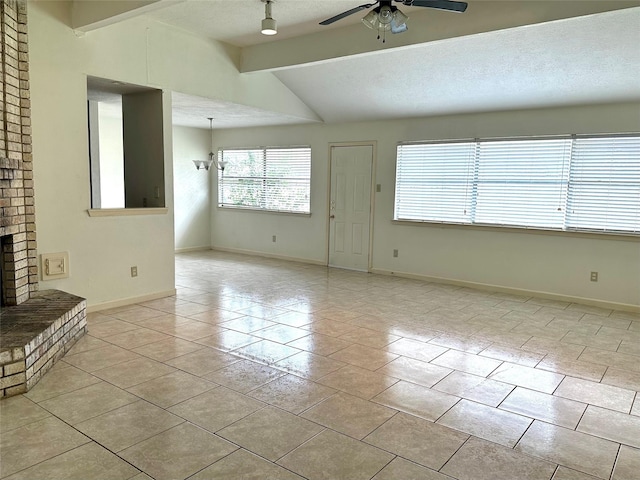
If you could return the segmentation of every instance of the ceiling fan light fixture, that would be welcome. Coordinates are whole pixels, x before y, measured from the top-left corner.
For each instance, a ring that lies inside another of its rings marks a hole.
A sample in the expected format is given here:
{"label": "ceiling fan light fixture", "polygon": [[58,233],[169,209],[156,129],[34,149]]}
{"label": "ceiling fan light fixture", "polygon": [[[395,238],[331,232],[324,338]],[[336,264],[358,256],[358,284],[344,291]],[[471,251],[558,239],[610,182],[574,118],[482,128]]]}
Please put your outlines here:
{"label": "ceiling fan light fixture", "polygon": [[391,7],[386,5],[383,5],[370,11],[362,20],[362,21],[367,27],[377,31],[380,34],[390,31],[395,34],[404,32],[408,30],[408,27],[406,23],[409,17],[395,7]]}
{"label": "ceiling fan light fixture", "polygon": [[272,18],[271,4],[272,4],[274,0],[262,0],[265,4],[265,17],[262,21],[261,26],[261,33],[265,35],[273,35],[277,34],[277,24],[276,20]]}
{"label": "ceiling fan light fixture", "polygon": [[362,22],[369,28],[376,30],[377,30],[378,21],[378,17],[377,12],[374,11],[376,10],[371,10],[363,19],[362,17]]}
{"label": "ceiling fan light fixture", "polygon": [[391,26],[391,33],[394,34],[402,33],[407,31],[408,27],[406,23],[404,23],[400,25],[395,25],[395,22],[392,21]]}
{"label": "ceiling fan light fixture", "polygon": [[391,18],[388,19],[384,18],[385,22],[381,21],[381,17],[375,10],[372,11],[363,18],[362,21],[366,26],[372,29],[377,31],[378,33],[383,32],[390,31],[392,23],[391,22]]}
{"label": "ceiling fan light fixture", "polygon": [[394,14],[390,6],[384,5],[380,7],[379,6],[378,19],[379,23],[383,25],[390,25],[391,22],[394,16]]}
{"label": "ceiling fan light fixture", "polygon": [[391,26],[391,32],[394,34],[401,33],[407,31],[408,27],[406,21],[410,18],[398,9],[396,9],[394,13],[390,24]]}
{"label": "ceiling fan light fixture", "polygon": [[320,25],[329,25],[353,14],[372,7],[378,6],[370,10],[361,21],[368,27],[378,32],[378,38],[385,42],[386,32],[390,31],[395,34],[407,31],[408,27],[406,23],[408,17],[394,6],[392,2],[401,3],[407,6],[432,8],[446,11],[459,12],[465,12],[468,6],[466,2],[451,0],[371,0],[372,2],[355,7],[320,22]]}

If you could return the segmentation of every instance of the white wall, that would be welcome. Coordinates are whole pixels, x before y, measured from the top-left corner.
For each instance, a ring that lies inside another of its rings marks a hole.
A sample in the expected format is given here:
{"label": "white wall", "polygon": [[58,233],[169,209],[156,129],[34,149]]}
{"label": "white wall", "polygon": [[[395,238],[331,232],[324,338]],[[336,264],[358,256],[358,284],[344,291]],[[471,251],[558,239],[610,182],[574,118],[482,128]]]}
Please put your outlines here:
{"label": "white wall", "polygon": [[[396,144],[400,141],[486,137],[640,131],[639,104],[610,105],[466,115],[352,124],[223,130],[216,132],[216,146],[234,147],[261,145],[309,144],[312,148],[312,193],[310,217],[253,213],[214,208],[212,212],[212,246],[292,257],[326,264],[327,250],[328,159],[330,142],[377,141],[376,183],[381,185],[381,192],[376,194],[375,203],[372,263],[374,271],[403,273],[485,284],[630,305],[640,305],[640,241],[593,235],[580,236],[478,229],[471,227],[414,226],[392,223],[393,213]],[[589,282],[590,271],[599,271],[598,283]],[[392,250],[399,249],[399,258],[393,258]],[[272,243],[271,235],[278,235],[278,243]]]}
{"label": "white wall", "polygon": [[[42,282],[40,288],[58,288],[86,297],[92,307],[119,301],[173,292],[174,286],[174,240],[171,105],[170,91],[174,91],[240,103],[305,119],[317,120],[317,116],[272,74],[264,73],[241,77],[238,72],[239,49],[196,36],[143,17],[134,18],[84,34],[74,32],[70,27],[71,2],[42,2],[29,2],[28,9],[36,222],[39,253],[66,251],[70,254],[70,278],[61,280]],[[162,89],[163,95],[165,178],[165,203],[169,210],[167,214],[101,218],[89,217],[87,211],[90,207],[86,79],[87,75]],[[207,242],[202,232],[187,243]],[[138,266],[138,278],[130,278],[130,266]]]}
{"label": "white wall", "polygon": [[125,204],[124,169],[124,159],[122,109],[106,108],[104,104],[98,103],[99,121],[98,131],[99,141],[99,178],[101,199],[100,208],[124,208]]}
{"label": "white wall", "polygon": [[[71,278],[41,283],[41,288],[59,288],[88,298],[90,306],[171,291],[174,284],[173,170],[170,90],[240,103],[311,120],[317,117],[270,73],[238,75],[239,50],[142,18],[132,19],[79,36],[69,28],[70,2],[29,2],[29,35],[36,216],[39,253],[69,251]],[[565,133],[640,131],[639,105],[601,106],[342,125],[321,125],[216,131],[216,146],[311,144],[313,152],[311,217],[211,210],[211,242],[215,246],[275,254],[323,263],[327,255],[327,207],[329,142],[377,140],[376,183],[383,185],[376,197],[372,265],[377,269],[435,276],[640,305],[640,243],[614,240],[604,237],[576,237],[432,227],[410,227],[392,224],[395,151],[397,141],[429,139]],[[93,218],[86,215],[90,205],[86,91],[86,75],[95,76],[163,89],[165,180],[167,215]],[[598,269],[601,281],[591,284],[585,272]],[[183,244],[207,242],[202,231]],[[138,265],[139,277],[130,279],[129,266]],[[401,250],[398,259],[390,257],[393,247]],[[278,243],[271,243],[271,235],[278,235]]]}
{"label": "white wall", "polygon": [[[36,220],[39,253],[66,251],[70,253],[70,278],[61,280],[42,282],[40,288],[58,288],[86,297],[92,307],[119,301],[174,292],[174,240],[171,109],[170,91],[174,91],[235,102],[302,118],[317,120],[317,116],[277,79],[269,73],[240,77],[236,66],[240,57],[239,50],[142,17],[131,19],[84,34],[77,34],[70,28],[71,2],[29,2],[28,10]],[[87,210],[91,207],[87,130],[86,75],[163,89],[165,179],[165,203],[169,208],[168,214],[102,218],[88,217]],[[201,208],[197,214],[198,219],[207,218],[198,231],[186,234],[180,217],[179,247],[208,245],[209,215]],[[130,266],[138,266],[138,278],[130,278]]]}
{"label": "white wall", "polygon": [[[127,45],[127,58],[134,57],[141,47],[128,34],[117,38],[102,38],[101,46],[114,45],[111,54],[100,53],[88,40],[90,35],[80,38],[63,23],[69,4],[58,2],[29,3],[29,35],[36,221],[39,254],[68,251],[70,259],[70,276],[66,279],[40,282],[40,289],[56,288],[86,297],[90,306],[174,291],[173,232],[173,210],[164,215],[90,218],[87,211],[90,207],[89,164],[88,154],[86,74],[103,75],[110,78],[130,80],[134,83],[147,83],[144,62],[137,69],[117,60],[117,46]],[[164,124],[165,186],[168,204],[172,203],[171,132],[171,98],[168,92],[163,95]],[[130,278],[130,266],[138,266],[138,278]],[[91,63],[99,63],[102,67],[97,71]]]}
{"label": "white wall", "polygon": [[211,244],[211,209],[210,182],[216,178],[217,171],[213,168],[209,171],[196,169],[192,160],[206,160],[211,147],[209,130],[174,126],[173,133],[175,231],[175,247],[177,251],[199,248],[209,248]]}
{"label": "white wall", "polygon": [[[220,130],[216,131],[216,149],[221,147],[308,145],[312,146],[311,187],[311,215],[267,213],[217,208],[217,182],[213,182],[212,200],[214,204],[212,215],[212,246],[232,249],[255,253],[263,253],[326,264],[327,252],[326,216],[328,179],[328,132],[335,131],[333,127],[319,125],[314,127],[300,126]],[[277,235],[277,243],[272,242],[272,235]]]}

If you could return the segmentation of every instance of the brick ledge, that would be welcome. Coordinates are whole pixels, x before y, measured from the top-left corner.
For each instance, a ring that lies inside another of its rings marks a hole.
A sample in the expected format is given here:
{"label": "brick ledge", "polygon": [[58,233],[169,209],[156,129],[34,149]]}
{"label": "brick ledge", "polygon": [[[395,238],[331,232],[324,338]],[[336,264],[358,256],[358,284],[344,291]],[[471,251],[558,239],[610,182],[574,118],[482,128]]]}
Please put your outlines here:
{"label": "brick ledge", "polygon": [[0,311],[0,397],[6,397],[26,392],[36,384],[39,380],[86,332],[86,299],[57,290],[46,290],[32,293],[32,298],[17,306],[3,307]]}

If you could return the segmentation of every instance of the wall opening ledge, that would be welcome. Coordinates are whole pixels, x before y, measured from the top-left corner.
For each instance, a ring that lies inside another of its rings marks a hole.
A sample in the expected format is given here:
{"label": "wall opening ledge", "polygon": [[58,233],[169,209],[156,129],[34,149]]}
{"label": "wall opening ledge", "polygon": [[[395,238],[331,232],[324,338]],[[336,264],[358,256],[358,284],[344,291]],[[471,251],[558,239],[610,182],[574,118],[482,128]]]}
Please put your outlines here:
{"label": "wall opening ledge", "polygon": [[158,215],[164,215],[168,213],[168,207],[161,207],[159,208],[125,208],[103,209],[88,209],[87,212],[90,217],[99,217],[122,216]]}

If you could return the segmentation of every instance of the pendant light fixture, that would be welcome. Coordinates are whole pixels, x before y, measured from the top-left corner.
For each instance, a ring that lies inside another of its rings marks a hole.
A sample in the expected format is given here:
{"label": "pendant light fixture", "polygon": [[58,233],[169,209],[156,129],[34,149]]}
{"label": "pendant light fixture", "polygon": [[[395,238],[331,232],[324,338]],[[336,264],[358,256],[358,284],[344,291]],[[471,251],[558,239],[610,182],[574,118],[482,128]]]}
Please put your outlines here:
{"label": "pendant light fixture", "polygon": [[226,167],[227,162],[223,160],[219,161],[216,160],[216,156],[213,150],[214,149],[213,142],[213,129],[212,124],[213,118],[208,116],[208,119],[210,124],[211,150],[208,156],[208,160],[193,160],[194,165],[195,165],[198,171],[202,168],[208,171],[213,164],[216,169],[224,173],[225,165]]}
{"label": "pendant light fixture", "polygon": [[265,35],[273,35],[277,34],[277,24],[276,20],[272,18],[271,5],[274,0],[262,0],[265,4],[265,17],[262,21],[261,27],[261,33]]}

